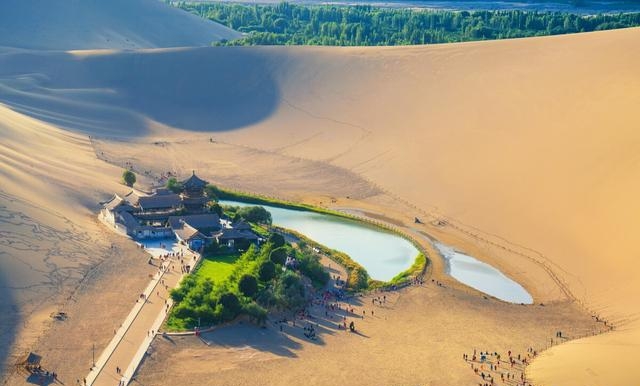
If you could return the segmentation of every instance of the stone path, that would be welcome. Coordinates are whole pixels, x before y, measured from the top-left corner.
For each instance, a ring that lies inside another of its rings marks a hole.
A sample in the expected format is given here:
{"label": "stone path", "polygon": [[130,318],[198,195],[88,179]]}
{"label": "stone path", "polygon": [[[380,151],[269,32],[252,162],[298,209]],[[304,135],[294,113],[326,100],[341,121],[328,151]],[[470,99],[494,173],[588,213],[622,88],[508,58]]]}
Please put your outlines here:
{"label": "stone path", "polygon": [[[168,292],[177,286],[184,275],[181,271],[180,257],[168,258],[164,264],[164,269],[160,268],[152,278],[144,293],[146,300],[138,299],[131,311],[119,329],[115,332],[114,337],[102,353],[96,360],[95,366],[85,379],[87,385],[108,386],[128,385],[131,379],[158,330],[162,324],[172,303]],[[195,266],[200,256],[184,250],[184,260],[188,265]],[[118,373],[117,368],[122,370]]]}

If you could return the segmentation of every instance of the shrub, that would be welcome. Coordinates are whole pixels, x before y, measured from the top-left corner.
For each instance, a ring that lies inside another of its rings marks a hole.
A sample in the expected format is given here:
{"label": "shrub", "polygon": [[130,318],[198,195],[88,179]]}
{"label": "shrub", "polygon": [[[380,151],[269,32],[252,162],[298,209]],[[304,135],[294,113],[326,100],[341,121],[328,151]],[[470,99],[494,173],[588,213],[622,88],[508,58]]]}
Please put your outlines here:
{"label": "shrub", "polygon": [[212,202],[209,206],[209,210],[214,213],[215,213],[220,217],[222,217],[223,213],[223,209],[221,205],[220,204],[216,202]]}
{"label": "shrub", "polygon": [[267,310],[262,307],[254,302],[246,304],[243,308],[243,313],[247,315],[249,319],[259,325],[264,325],[267,319]]}
{"label": "shrub", "polygon": [[135,184],[136,180],[136,176],[133,172],[129,170],[125,170],[122,175],[123,182],[128,186],[131,187]]}
{"label": "shrub", "polygon": [[183,188],[181,183],[177,181],[178,180],[174,177],[170,177],[172,178],[169,178],[166,185],[167,189],[168,189],[174,193],[179,193],[181,192]]}
{"label": "shrub", "polygon": [[226,316],[231,316],[230,318],[224,317],[225,320],[231,320],[235,318],[241,310],[241,306],[240,301],[236,295],[230,292],[227,292],[220,296],[220,298],[218,306],[222,306],[226,312]]}
{"label": "shrub", "polygon": [[276,267],[274,263],[269,260],[262,263],[259,268],[259,277],[261,281],[266,282],[270,281],[271,280],[275,277],[276,271]]}
{"label": "shrub", "polygon": [[283,265],[286,261],[287,254],[287,250],[283,247],[281,247],[271,251],[270,258],[270,260],[274,263],[279,265]]}
{"label": "shrub", "polygon": [[271,214],[265,208],[261,206],[248,206],[246,207],[241,207],[237,212],[238,216],[246,221],[254,223],[271,224],[272,220]]}
{"label": "shrub", "polygon": [[306,253],[300,253],[296,255],[297,262],[299,271],[313,281],[313,282],[316,287],[322,287],[328,282],[329,278],[329,274],[324,268],[317,257],[313,255]]}
{"label": "shrub", "polygon": [[290,309],[298,309],[304,307],[306,302],[304,286],[299,275],[291,271],[286,271],[280,278],[276,286],[275,296],[282,307]]}
{"label": "shrub", "polygon": [[255,276],[247,274],[244,274],[240,279],[238,283],[238,288],[241,293],[248,297],[253,297],[257,293],[258,289],[258,282]]}
{"label": "shrub", "polygon": [[422,272],[424,268],[427,263],[426,258],[421,252],[416,258],[414,262],[410,268],[400,273],[391,279],[390,283],[396,285],[404,283],[408,281]]}
{"label": "shrub", "polygon": [[267,308],[271,308],[277,304],[277,299],[271,288],[266,288],[257,295],[256,301],[262,306]]}
{"label": "shrub", "polygon": [[359,290],[367,288],[369,279],[367,272],[360,266],[356,266],[349,271],[348,284],[349,287],[355,290]]}
{"label": "shrub", "polygon": [[212,280],[207,278],[203,280],[198,281],[196,285],[191,288],[191,289],[185,298],[188,301],[193,304],[202,304],[210,295],[213,289],[214,284]]}
{"label": "shrub", "polygon": [[194,275],[187,275],[183,280],[178,288],[171,289],[170,295],[173,300],[178,303],[182,301],[185,297],[197,283],[196,279]]}
{"label": "shrub", "polygon": [[192,319],[195,315],[195,310],[191,307],[186,306],[188,305],[182,304],[178,304],[173,310],[173,315],[178,318],[181,319]]}
{"label": "shrub", "polygon": [[284,236],[278,233],[273,233],[269,236],[268,241],[272,243],[274,248],[279,248],[285,245],[285,240]]}
{"label": "shrub", "polygon": [[225,307],[221,304],[219,304],[216,309],[216,315],[218,315],[220,321],[230,321],[234,319],[237,315],[238,314],[234,312],[228,308]]}
{"label": "shrub", "polygon": [[197,317],[199,322],[201,326],[205,326],[209,325],[214,324],[218,321],[219,317],[216,313],[214,308],[212,308],[205,304],[204,304],[195,308],[194,312]]}

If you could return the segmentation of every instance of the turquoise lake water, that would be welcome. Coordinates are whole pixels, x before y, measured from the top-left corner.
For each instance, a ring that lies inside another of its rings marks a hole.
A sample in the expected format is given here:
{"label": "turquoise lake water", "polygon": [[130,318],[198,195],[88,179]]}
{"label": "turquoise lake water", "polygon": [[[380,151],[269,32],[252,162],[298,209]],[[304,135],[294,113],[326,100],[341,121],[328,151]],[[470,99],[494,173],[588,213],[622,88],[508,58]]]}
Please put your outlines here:
{"label": "turquoise lake water", "polygon": [[[411,266],[419,252],[412,243],[403,238],[396,235],[359,222],[334,216],[307,211],[287,209],[265,205],[261,205],[272,214],[273,224],[299,232],[313,240],[330,248],[338,250],[347,254],[355,261],[362,265],[373,279],[387,281]],[[251,206],[256,205],[232,201],[220,201],[222,205],[245,206]]]}
{"label": "turquoise lake water", "polygon": [[[364,267],[372,278],[387,281],[411,266],[419,252],[409,241],[396,235],[363,223],[335,216],[308,211],[287,209],[265,205],[261,205],[271,213],[273,224],[299,232],[328,247],[344,252]],[[473,288],[507,302],[531,304],[533,300],[531,296],[522,286],[491,266],[443,244],[433,243],[446,260],[447,273],[459,281]],[[222,205],[245,206],[257,205],[233,201],[220,201]]]}

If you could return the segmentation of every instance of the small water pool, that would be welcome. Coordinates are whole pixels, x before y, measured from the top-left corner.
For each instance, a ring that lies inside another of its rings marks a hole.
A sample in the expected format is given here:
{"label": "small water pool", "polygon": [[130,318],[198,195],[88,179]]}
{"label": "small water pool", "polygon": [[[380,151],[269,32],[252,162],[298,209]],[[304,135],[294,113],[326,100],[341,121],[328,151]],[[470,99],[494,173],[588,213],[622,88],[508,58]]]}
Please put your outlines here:
{"label": "small water pool", "polygon": [[514,303],[533,304],[533,299],[529,293],[519,284],[511,279],[495,268],[470,256],[455,250],[454,248],[436,242],[434,245],[445,259],[447,267],[447,273],[459,281],[469,286],[494,297],[507,302]]}

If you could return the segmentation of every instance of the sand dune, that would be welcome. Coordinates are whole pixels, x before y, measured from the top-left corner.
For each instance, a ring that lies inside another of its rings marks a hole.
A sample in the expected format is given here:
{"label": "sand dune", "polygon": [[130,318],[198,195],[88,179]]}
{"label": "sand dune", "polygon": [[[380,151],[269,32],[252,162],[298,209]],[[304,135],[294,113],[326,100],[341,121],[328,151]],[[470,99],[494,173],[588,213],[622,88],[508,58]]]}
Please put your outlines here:
{"label": "sand dune", "polygon": [[[0,105],[0,173],[2,180],[0,191],[0,282],[3,295],[0,299],[0,374],[7,355],[14,355],[6,365],[12,365],[16,355],[33,348],[36,341],[42,337],[42,331],[51,327],[50,312],[68,310],[76,300],[77,290],[90,271],[107,258],[114,258],[110,245],[114,242],[97,223],[94,212],[97,202],[107,197],[104,189],[126,192],[126,188],[118,183],[118,176],[122,171],[97,159],[86,136],[76,135],[32,119]],[[65,349],[64,342],[56,346],[49,342],[43,346],[58,352]],[[66,349],[73,350],[92,342],[70,344]],[[94,334],[77,331],[75,336],[90,338]],[[74,314],[74,319],[82,320],[82,315]]]}
{"label": "sand dune", "polygon": [[260,121],[271,114],[279,102],[278,85],[268,72],[260,72],[260,68],[267,65],[275,66],[274,58],[260,51],[232,48],[214,50],[200,48],[196,49],[164,49],[126,52],[92,51],[42,53],[38,51],[16,53],[9,51],[0,55],[3,74],[21,73],[2,82],[3,100],[11,104],[15,110],[66,128],[102,136],[130,136],[137,137],[152,134],[151,127],[173,126],[195,131],[214,131],[235,129]]}
{"label": "sand dune", "polygon": [[[493,242],[522,252],[549,265],[577,300],[621,326],[620,331],[556,347],[534,362],[530,374],[541,384],[568,385],[608,384],[622,386],[640,378],[637,366],[619,368],[621,357],[637,357],[640,337],[636,300],[640,292],[635,234],[640,188],[638,166],[640,79],[637,72],[639,28],[568,36],[421,47],[374,48],[252,47],[69,53],[6,52],[0,56],[0,100],[16,112],[4,111],[2,120],[27,122],[21,130],[6,122],[1,135],[20,150],[7,149],[0,170],[17,184],[8,186],[14,196],[33,198],[33,191],[58,186],[81,191],[94,184],[101,193],[113,189],[104,182],[117,179],[117,170],[93,158],[83,133],[96,137],[98,155],[115,164],[132,160],[139,170],[184,172],[193,168],[214,181],[294,198],[326,197],[351,195],[363,205],[377,205],[384,200],[407,220],[416,214],[446,219],[460,229],[478,234],[490,242],[472,238],[455,241],[455,227],[445,227],[437,233],[491,261],[528,287],[540,302],[560,299],[546,275],[520,265],[516,255],[501,252]],[[54,138],[50,163],[43,162],[42,131],[32,132],[30,127],[47,127],[46,136]],[[43,165],[52,184],[44,186],[25,169],[31,164]],[[78,197],[69,196],[66,202],[38,201],[65,213],[76,209]],[[89,161],[95,177],[84,179],[84,163]],[[81,149],[82,159],[68,159],[69,149]],[[98,198],[80,194],[80,202]],[[14,154],[23,154],[21,162],[12,161]],[[298,173],[291,179],[282,170]],[[21,113],[46,122],[41,124]],[[68,130],[51,129],[52,124]]]}
{"label": "sand dune", "polygon": [[0,46],[48,50],[103,49],[128,49],[187,46],[208,46],[214,41],[237,38],[240,34],[226,27],[171,7],[158,0],[85,0],[81,1],[67,0],[5,0],[0,3]]}

